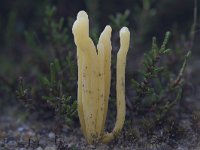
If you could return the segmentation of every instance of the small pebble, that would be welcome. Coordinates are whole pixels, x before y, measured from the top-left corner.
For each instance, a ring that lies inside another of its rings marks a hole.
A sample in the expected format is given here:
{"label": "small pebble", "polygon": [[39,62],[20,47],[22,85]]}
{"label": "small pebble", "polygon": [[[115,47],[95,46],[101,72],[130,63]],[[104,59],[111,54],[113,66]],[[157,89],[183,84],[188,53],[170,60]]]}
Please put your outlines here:
{"label": "small pebble", "polygon": [[31,137],[35,136],[35,132],[31,131],[29,131],[28,130],[27,135]]}
{"label": "small pebble", "polygon": [[56,150],[56,147],[54,146],[50,147],[47,147],[43,150]]}
{"label": "small pebble", "polygon": [[22,132],[26,130],[28,130],[28,126],[26,125],[24,125],[20,127],[19,126],[17,130],[20,132]]}
{"label": "small pebble", "polygon": [[10,141],[6,144],[11,147],[16,147],[17,143],[14,141]]}
{"label": "small pebble", "polygon": [[51,132],[51,134],[50,132],[48,136],[50,139],[54,139],[55,137],[55,133]]}
{"label": "small pebble", "polygon": [[20,132],[24,131],[24,128],[23,127],[19,127],[17,130]]}
{"label": "small pebble", "polygon": [[43,150],[43,148],[39,147],[35,150]]}

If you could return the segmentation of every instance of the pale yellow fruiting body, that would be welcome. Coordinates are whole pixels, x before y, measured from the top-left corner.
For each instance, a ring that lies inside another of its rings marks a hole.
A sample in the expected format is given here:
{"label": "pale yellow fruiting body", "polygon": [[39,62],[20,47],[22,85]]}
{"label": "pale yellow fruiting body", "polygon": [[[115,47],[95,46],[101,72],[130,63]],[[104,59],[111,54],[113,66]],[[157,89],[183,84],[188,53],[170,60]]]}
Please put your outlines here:
{"label": "pale yellow fruiting body", "polygon": [[78,113],[80,121],[82,131],[88,142],[88,143],[92,144],[96,140],[100,140],[105,143],[111,141],[121,130],[123,126],[125,118],[125,76],[126,56],[128,51],[130,39],[130,33],[127,27],[123,27],[120,31],[120,49],[117,56],[117,83],[116,87],[117,95],[117,114],[115,127],[111,133],[105,133],[104,129],[108,106],[108,101],[110,92],[111,72],[111,48],[112,50],[111,41],[111,32],[112,30],[110,26],[106,26],[103,32],[101,33],[97,47],[97,51],[93,42],[89,36],[89,20],[86,12],[80,11],[77,16],[77,19],[74,24],[72,30],[74,37],[75,43],[77,47],[78,71]]}
{"label": "pale yellow fruiting body", "polygon": [[124,123],[125,117],[125,113],[126,109],[125,105],[125,74],[126,60],[126,56],[129,48],[130,38],[130,33],[127,27],[123,27],[120,31],[120,49],[117,55],[117,71],[116,75],[117,79],[116,87],[117,99],[117,116],[115,126],[112,132],[110,133],[104,134],[103,138],[103,142],[106,143],[110,142],[114,137],[118,135],[122,128]]}
{"label": "pale yellow fruiting body", "polygon": [[96,129],[102,133],[104,130],[105,123],[107,112],[108,102],[110,91],[110,83],[111,73],[110,69],[111,65],[111,48],[112,50],[111,41],[111,32],[112,30],[110,26],[106,26],[103,32],[101,33],[97,47],[98,51],[99,59],[100,72],[102,72],[98,75],[100,75],[99,86],[100,87],[99,98],[101,104],[99,113],[98,114],[97,125],[98,123],[101,129],[100,130]]}

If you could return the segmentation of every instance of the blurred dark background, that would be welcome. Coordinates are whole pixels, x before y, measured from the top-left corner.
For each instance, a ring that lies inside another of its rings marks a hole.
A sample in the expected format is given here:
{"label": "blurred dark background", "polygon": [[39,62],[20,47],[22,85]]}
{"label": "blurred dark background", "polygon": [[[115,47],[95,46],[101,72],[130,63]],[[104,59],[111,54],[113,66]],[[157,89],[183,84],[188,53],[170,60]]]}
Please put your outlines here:
{"label": "blurred dark background", "polygon": [[[141,15],[143,7],[143,1],[139,0],[126,0],[122,1],[118,0],[108,0],[110,1],[102,0],[72,0],[74,1],[66,0],[62,0],[58,1],[48,0],[41,1],[37,0],[33,1],[27,0],[20,0],[16,1],[8,0],[2,0],[0,7],[0,31],[1,35],[0,40],[1,51],[7,47],[16,47],[13,49],[20,49],[21,46],[25,44],[23,35],[25,30],[36,29],[41,28],[41,24],[43,20],[45,7],[48,5],[52,5],[57,7],[56,18],[65,17],[65,23],[68,23],[68,17],[75,18],[78,11],[82,10],[86,10],[92,20],[92,24],[97,24],[102,31],[104,26],[110,23],[109,16],[118,13],[123,13],[127,10],[129,10],[130,14],[128,18],[129,24],[128,26],[136,31],[139,27],[137,25]],[[193,23],[194,2],[189,0],[151,0],[150,7],[151,11],[147,11],[145,15],[151,15],[147,13],[152,13],[150,18],[149,16],[148,25],[149,30],[148,33],[149,36],[155,35],[159,36],[164,34],[166,30],[170,30],[176,25],[180,33],[181,32],[187,32],[190,28],[192,21]]]}

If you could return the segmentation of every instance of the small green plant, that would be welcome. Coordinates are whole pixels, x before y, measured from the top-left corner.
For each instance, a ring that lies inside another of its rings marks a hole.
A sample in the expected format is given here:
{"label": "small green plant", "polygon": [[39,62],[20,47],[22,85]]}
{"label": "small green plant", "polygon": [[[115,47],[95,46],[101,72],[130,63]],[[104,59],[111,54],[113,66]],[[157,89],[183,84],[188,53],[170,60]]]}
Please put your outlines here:
{"label": "small green plant", "polygon": [[15,79],[15,75],[12,72],[13,66],[13,62],[7,62],[5,57],[1,56],[0,57],[0,69],[1,67],[0,76],[0,92],[1,90],[0,95],[0,112],[3,112],[4,108],[6,108],[5,106],[11,103],[13,103],[13,100],[15,96],[14,94],[11,94],[15,88],[15,82],[14,84]]}
{"label": "small green plant", "polygon": [[18,82],[18,86],[16,92],[16,96],[19,101],[20,99],[20,101],[24,106],[30,110],[34,109],[33,108],[33,104],[32,101],[33,103],[29,90],[28,92],[28,88],[25,87],[23,78],[21,77],[19,77]]}
{"label": "small green plant", "polygon": [[16,31],[16,26],[17,12],[13,10],[13,11],[10,12],[8,18],[8,22],[6,28],[5,34],[4,36],[6,37],[4,37],[6,48],[11,49],[14,47],[14,39],[16,38],[16,34],[17,36],[15,29]]}
{"label": "small green plant", "polygon": [[112,15],[109,16],[111,23],[111,27],[112,25],[113,29],[118,30],[123,26],[128,26],[129,22],[128,24],[128,18],[130,14],[130,12],[131,11],[127,10],[122,14],[123,13],[117,13],[116,16]]}
{"label": "small green plant", "polygon": [[69,40],[68,31],[67,27],[64,26],[64,18],[62,17],[57,21],[55,18],[56,11],[56,7],[54,6],[46,6],[45,12],[44,23],[43,31],[46,37],[46,38],[51,45],[52,47],[53,52],[55,57],[61,60],[64,60],[66,55],[66,48],[71,48],[71,43]]}
{"label": "small green plant", "polygon": [[156,8],[155,3],[159,3],[154,0],[142,0],[141,2],[141,6],[140,4],[136,4],[136,5],[133,9],[133,19],[135,23],[136,29],[136,36],[141,38],[136,38],[136,42],[137,44],[141,44],[145,42],[149,33],[152,29],[152,27],[156,18],[157,12],[157,6]]}
{"label": "small green plant", "polygon": [[178,144],[178,140],[185,136],[186,134],[186,130],[178,123],[171,120],[172,121],[166,119],[165,124],[162,128],[159,128],[158,125],[155,129],[157,130],[157,132],[155,131],[149,134],[147,138],[147,140],[145,144],[146,149],[162,149],[162,145],[165,143],[171,147],[172,148],[176,148]]}
{"label": "small green plant", "polygon": [[68,84],[69,86],[68,80],[65,80],[65,77],[61,69],[60,63],[59,63],[58,59],[55,59],[54,62],[50,63],[50,79],[49,79],[46,77],[45,76],[42,80],[46,88],[46,94],[48,95],[44,95],[42,98],[48,102],[55,110],[55,113],[57,121],[61,121],[62,120],[69,124],[72,124],[73,122],[73,118],[76,117],[77,117],[77,102],[70,97],[72,96],[66,95]]}
{"label": "small green plant", "polygon": [[183,74],[189,57],[191,52],[189,50],[188,52],[185,56],[182,66],[177,77],[173,77],[175,76],[168,70],[167,66],[161,66],[162,61],[161,57],[171,52],[171,49],[166,48],[166,45],[168,42],[170,34],[171,33],[167,32],[164,39],[163,43],[160,48],[158,47],[155,36],[153,39],[151,49],[148,53],[144,54],[144,67],[145,68],[140,71],[140,81],[136,81],[135,79],[132,79],[132,84],[136,92],[136,97],[133,102],[134,110],[136,110],[137,114],[149,114],[149,113],[154,115],[156,121],[158,121],[162,120],[165,115],[173,108],[173,106],[177,104],[181,97],[182,89]]}
{"label": "small green plant", "polygon": [[[25,88],[23,79],[21,77],[18,83],[17,93],[17,97],[28,110],[39,112],[40,116],[47,116],[54,117],[56,121],[61,126],[64,122],[70,125],[75,121],[77,117],[77,113],[76,108],[77,107],[76,100],[76,65],[75,54],[70,51],[71,47],[69,39],[67,26],[65,27],[63,18],[56,20],[55,16],[56,12],[56,7],[52,6],[47,6],[44,13],[44,19],[42,32],[45,38],[43,45],[42,46],[38,39],[39,38],[36,31],[25,31],[25,37],[29,47],[32,51],[33,57],[30,61],[35,74],[31,75],[34,76],[35,81],[30,88]],[[29,75],[26,79],[32,78]],[[41,111],[34,111],[38,109]]]}

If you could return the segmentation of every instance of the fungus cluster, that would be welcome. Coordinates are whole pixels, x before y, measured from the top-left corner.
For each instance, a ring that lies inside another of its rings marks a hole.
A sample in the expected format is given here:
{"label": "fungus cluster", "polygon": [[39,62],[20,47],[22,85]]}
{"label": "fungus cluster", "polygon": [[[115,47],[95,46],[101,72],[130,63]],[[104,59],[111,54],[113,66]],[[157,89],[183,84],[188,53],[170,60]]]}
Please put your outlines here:
{"label": "fungus cluster", "polygon": [[120,31],[120,47],[119,51],[117,55],[117,69],[116,76],[117,80],[116,82],[117,102],[117,113],[115,126],[112,132],[108,133],[104,131],[105,127],[105,122],[107,114],[109,94],[110,94],[111,74],[111,33],[112,29],[110,26],[106,26],[104,30],[101,34],[96,48],[92,40],[89,36],[89,21],[87,13],[84,11],[80,11],[77,16],[77,20],[74,22],[72,30],[74,37],[75,43],[77,47],[78,76],[78,113],[80,121],[82,131],[87,140],[90,145],[96,140],[106,143],[112,140],[121,130],[123,126],[125,118],[125,77],[126,57],[129,47],[130,37],[130,33],[127,27],[123,27]]}

